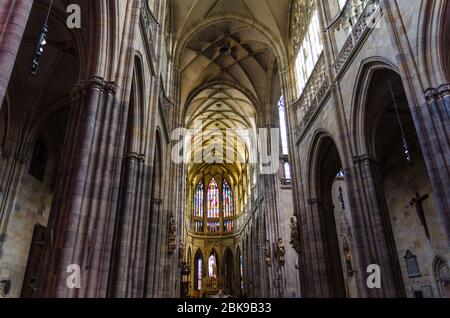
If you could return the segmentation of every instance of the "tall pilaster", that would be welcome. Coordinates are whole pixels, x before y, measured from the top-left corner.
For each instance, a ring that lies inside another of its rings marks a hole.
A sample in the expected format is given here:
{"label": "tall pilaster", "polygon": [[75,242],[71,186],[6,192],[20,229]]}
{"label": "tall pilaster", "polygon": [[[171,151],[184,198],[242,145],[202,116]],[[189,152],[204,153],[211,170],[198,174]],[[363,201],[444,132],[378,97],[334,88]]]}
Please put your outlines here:
{"label": "tall pilaster", "polygon": [[450,141],[450,84],[447,83],[435,88],[428,89],[425,93],[426,101],[426,105],[418,107],[414,107],[412,111],[418,133],[419,139],[422,145],[423,154],[435,195],[442,217],[447,236],[448,242],[450,242]]}
{"label": "tall pilaster", "polygon": [[353,214],[353,226],[354,238],[359,260],[360,272],[363,273],[362,277],[365,277],[369,265],[378,265],[381,269],[381,289],[369,289],[364,279],[362,280],[360,288],[362,289],[363,297],[382,297],[395,298],[404,296],[404,288],[389,216],[387,205],[383,191],[377,162],[371,156],[366,155],[354,158],[354,164],[349,176],[353,179],[348,185],[352,192],[352,211],[359,211]]}
{"label": "tall pilaster", "polygon": [[307,201],[309,207],[305,212],[303,221],[308,230],[302,234],[303,248],[302,253],[305,258],[303,263],[308,267],[301,271],[304,296],[310,298],[322,298],[337,297],[334,293],[334,289],[332,285],[333,281],[340,279],[340,277],[331,277],[332,273],[332,269],[336,264],[330,261],[329,255],[327,253],[327,245],[325,223],[323,220],[325,212],[323,208],[323,204],[319,198],[312,198]]}
{"label": "tall pilaster", "polygon": [[28,159],[22,154],[13,155],[8,152],[3,152],[0,156],[0,258],[3,253],[2,248],[5,241],[10,217],[14,207],[20,188],[21,182],[26,165]]}
{"label": "tall pilaster", "polygon": [[1,109],[10,78],[15,62],[32,6],[34,0],[2,0],[0,7],[0,109]]}
{"label": "tall pilaster", "polygon": [[149,216],[144,205],[145,198],[150,197],[149,191],[148,176],[144,156],[133,153],[129,153],[125,159],[123,178],[121,186],[121,199],[116,223],[113,267],[109,282],[110,286],[110,296],[117,298],[130,298],[135,297],[139,298],[144,296],[145,282],[145,272],[148,243]]}
{"label": "tall pilaster", "polygon": [[[386,16],[393,46],[398,49],[397,59],[400,67],[400,71],[421,147],[438,207],[440,211],[447,236],[448,243],[450,244],[450,162],[449,158],[450,152],[450,86],[447,73],[436,76],[434,81],[427,80],[430,76],[418,68],[419,59],[412,53],[416,49],[412,47],[403,23],[402,15],[397,1],[381,1],[383,10]],[[433,52],[428,52],[421,58],[428,60],[440,50],[433,47]],[[432,36],[438,36],[439,32],[433,32]],[[443,70],[435,71],[439,73],[444,73]]]}

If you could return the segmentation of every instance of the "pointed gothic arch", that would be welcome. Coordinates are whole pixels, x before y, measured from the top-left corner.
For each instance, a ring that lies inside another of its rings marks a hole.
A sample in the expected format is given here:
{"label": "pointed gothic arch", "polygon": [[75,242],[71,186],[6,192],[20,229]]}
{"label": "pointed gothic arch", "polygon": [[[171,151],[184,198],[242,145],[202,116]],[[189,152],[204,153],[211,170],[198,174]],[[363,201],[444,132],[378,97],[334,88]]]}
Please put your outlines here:
{"label": "pointed gothic arch", "polygon": [[194,260],[194,290],[198,292],[201,292],[204,286],[203,277],[205,276],[204,274],[204,270],[205,266],[203,254],[201,250],[202,249],[198,249],[195,255]]}
{"label": "pointed gothic arch", "polygon": [[153,159],[153,163],[150,188],[151,198],[151,203],[150,214],[148,217],[147,246],[145,295],[148,297],[157,293],[158,283],[156,278],[159,274],[154,271],[159,261],[158,254],[160,241],[165,233],[168,226],[160,226],[164,224],[164,220],[168,222],[170,221],[168,217],[163,215],[162,211],[163,197],[162,188],[163,182],[162,141],[161,131],[157,129],[155,136]]}
{"label": "pointed gothic arch", "polygon": [[[145,260],[138,251],[132,250],[130,241],[136,244],[142,241],[146,241],[145,234],[148,229],[148,218],[141,202],[143,192],[148,191],[144,181],[145,177],[143,172],[145,143],[143,139],[144,133],[144,84],[141,56],[135,55],[134,66],[129,97],[125,138],[122,160],[122,169],[119,192],[119,200],[115,228],[114,252],[113,250],[114,259],[109,280],[108,294],[112,297],[126,297],[130,295],[137,295],[141,297],[145,294],[142,287],[138,285],[136,276],[131,275],[127,268],[133,268],[135,272],[143,271],[138,269],[141,264],[145,264]],[[144,249],[149,247],[144,245]]]}
{"label": "pointed gothic arch", "polygon": [[449,52],[450,48],[450,2],[446,0],[429,0],[423,2],[418,21],[419,27],[417,31],[418,55],[418,64],[419,70],[423,78],[421,78],[422,84],[424,85],[423,89],[429,89],[450,82],[450,56]]}
{"label": "pointed gothic arch", "polygon": [[235,281],[234,277],[235,273],[234,264],[235,262],[233,254],[230,248],[227,248],[227,249],[224,254],[223,259],[224,284],[224,292],[229,295],[234,295]]}
{"label": "pointed gothic arch", "polygon": [[301,259],[304,264],[305,268],[302,279],[304,287],[308,294],[312,297],[322,297],[343,298],[347,297],[347,294],[342,266],[334,209],[332,193],[332,188],[338,174],[343,168],[340,152],[331,134],[324,131],[317,131],[311,147],[309,158],[309,170],[307,187],[308,203],[308,209],[312,212],[315,226],[307,229],[308,237],[304,237],[302,241],[307,242],[311,239],[309,236],[316,238],[317,243],[314,247],[308,246],[302,247],[308,250],[312,248],[310,253],[316,257],[312,260]]}
{"label": "pointed gothic arch", "polygon": [[208,259],[208,277],[218,279],[221,271],[219,255],[216,250],[217,249],[213,248],[210,253]]}
{"label": "pointed gothic arch", "polygon": [[433,273],[436,283],[439,295],[439,297],[446,298],[450,298],[450,270],[447,262],[446,262],[439,256],[434,259],[433,265]]}
{"label": "pointed gothic arch", "polygon": [[[368,217],[374,218],[373,223],[381,223],[379,235],[366,234],[366,239],[372,242],[379,255],[383,255],[388,271],[385,277],[390,279],[385,284],[391,286],[390,295],[403,295],[409,290],[414,289],[404,267],[400,267],[400,261],[412,242],[398,240],[406,231],[425,240],[429,239],[428,221],[439,215],[423,150],[428,151],[420,142],[417,131],[418,127],[415,116],[416,105],[410,105],[400,73],[388,60],[374,57],[365,61],[360,68],[352,108],[352,132],[356,154],[355,158],[356,174],[364,196],[370,202],[369,206],[361,206],[360,210],[367,210]],[[398,204],[403,203],[412,207],[409,227],[406,230],[398,220],[402,218]],[[427,258],[426,246],[415,250],[419,264]],[[428,212],[425,221],[420,214],[424,209]],[[438,232],[445,231],[440,223],[435,229]],[[415,200],[420,200],[416,206]],[[398,180],[403,180],[399,185]]]}
{"label": "pointed gothic arch", "polygon": [[236,277],[238,277],[237,284],[239,292],[238,294],[241,296],[244,295],[244,261],[240,246],[238,245],[236,251],[237,249],[236,256],[237,254],[236,261],[236,267],[235,265],[236,271]]}
{"label": "pointed gothic arch", "polygon": [[3,103],[4,104],[0,109],[0,153],[5,148],[8,130],[8,108],[7,99],[6,97]]}

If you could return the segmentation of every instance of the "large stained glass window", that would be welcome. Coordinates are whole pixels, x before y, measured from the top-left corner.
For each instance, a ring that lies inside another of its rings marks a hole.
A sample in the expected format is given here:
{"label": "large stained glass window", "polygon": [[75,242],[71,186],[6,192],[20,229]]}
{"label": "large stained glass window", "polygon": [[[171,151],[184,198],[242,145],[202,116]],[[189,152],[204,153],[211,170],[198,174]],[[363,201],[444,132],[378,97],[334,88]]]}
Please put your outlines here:
{"label": "large stained glass window", "polygon": [[204,185],[201,181],[196,190],[194,198],[194,217],[202,218],[204,215]]}
{"label": "large stained glass window", "polygon": [[303,92],[304,88],[305,88],[317,62],[318,62],[323,50],[323,47],[319,22],[319,15],[317,9],[313,15],[306,33],[303,40],[302,45],[300,49],[295,62],[297,79],[297,88],[300,96]]}
{"label": "large stained glass window", "polygon": [[213,178],[210,183],[208,189],[207,195],[208,205],[208,215],[207,213],[208,218],[219,218],[219,188],[217,183],[214,178]]}
{"label": "large stained glass window", "polygon": [[226,180],[224,180],[223,185],[223,214],[224,218],[228,218],[233,217],[234,213],[233,206],[233,195],[231,189]]}

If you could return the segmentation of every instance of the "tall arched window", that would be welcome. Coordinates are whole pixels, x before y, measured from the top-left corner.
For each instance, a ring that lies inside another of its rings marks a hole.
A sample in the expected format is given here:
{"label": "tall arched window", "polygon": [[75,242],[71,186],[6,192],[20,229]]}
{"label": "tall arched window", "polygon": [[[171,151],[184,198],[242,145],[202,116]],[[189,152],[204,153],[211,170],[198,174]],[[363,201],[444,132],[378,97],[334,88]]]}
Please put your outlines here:
{"label": "tall arched window", "polygon": [[196,192],[194,198],[194,217],[197,217],[202,218],[204,215],[204,186],[203,182],[204,181],[200,182],[196,190]]}
{"label": "tall arched window", "polygon": [[202,180],[198,185],[195,192],[194,196],[193,223],[194,231],[199,233],[204,231],[204,184]]}
{"label": "tall arched window", "polygon": [[233,217],[234,215],[233,199],[233,195],[231,189],[226,180],[224,180],[223,185],[223,197],[224,217],[226,218]]}
{"label": "tall arched window", "polygon": [[207,197],[208,211],[207,215],[208,219],[208,232],[213,233],[220,233],[219,210],[220,198],[219,191],[219,187],[215,179],[213,178],[210,183],[208,187]]}
{"label": "tall arched window", "polygon": [[239,286],[241,290],[241,293],[243,293],[244,289],[244,282],[243,278],[244,270],[244,262],[243,257],[239,248],[238,249],[238,253],[239,271]]}
{"label": "tall arched window", "polygon": [[36,143],[34,149],[30,166],[29,170],[29,174],[41,182],[45,181],[44,180],[45,173],[48,156],[48,152],[46,144],[44,138],[39,138]]}
{"label": "tall arched window", "polygon": [[203,266],[203,256],[200,250],[198,250],[195,257],[194,264],[194,275],[195,280],[194,282],[195,286],[194,286],[196,291],[201,291],[202,289]]}
{"label": "tall arched window", "polygon": [[204,179],[199,182],[193,193],[192,226],[194,232],[199,233],[208,233],[213,235],[228,234],[234,231],[236,215],[234,197],[232,188],[225,178],[216,176],[211,179],[207,184]]}
{"label": "tall arched window", "polygon": [[219,188],[217,183],[214,178],[213,178],[210,183],[208,189],[208,193],[207,197],[208,201],[208,218],[219,218]]}
{"label": "tall arched window", "polygon": [[231,188],[226,180],[224,178],[223,185],[223,206],[224,230],[227,234],[228,233],[232,232],[234,227],[234,220],[232,219],[234,216],[234,209],[233,194]]}
{"label": "tall arched window", "polygon": [[310,77],[313,72],[315,66],[318,61],[323,50],[319,21],[319,14],[316,8],[309,25],[307,31],[304,36],[301,47],[297,56],[295,63],[296,74],[297,80],[297,88],[300,96],[303,92],[304,88],[305,88]]}
{"label": "tall arched window", "polygon": [[279,113],[280,127],[280,131],[282,150],[282,154],[285,155],[289,155],[288,135],[287,130],[287,123],[286,112],[285,101],[284,96],[281,96],[278,103]]}

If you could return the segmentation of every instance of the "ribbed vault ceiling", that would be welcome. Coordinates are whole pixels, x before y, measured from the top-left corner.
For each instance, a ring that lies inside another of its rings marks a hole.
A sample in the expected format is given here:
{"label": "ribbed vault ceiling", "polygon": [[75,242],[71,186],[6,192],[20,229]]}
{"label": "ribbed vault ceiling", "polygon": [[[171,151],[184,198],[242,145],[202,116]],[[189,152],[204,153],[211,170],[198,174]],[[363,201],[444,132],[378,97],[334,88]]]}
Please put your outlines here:
{"label": "ribbed vault ceiling", "polygon": [[230,130],[234,131],[245,130],[251,132],[254,136],[256,132],[256,111],[254,106],[247,96],[238,90],[227,86],[219,84],[205,89],[193,99],[188,108],[186,114],[186,127],[190,129],[198,129],[200,121],[202,126],[202,131],[196,133],[195,138],[202,137],[202,147],[200,148],[193,146],[191,154],[193,159],[202,152],[210,153],[209,150],[219,151],[223,149],[222,156],[225,162],[225,155],[227,155],[244,163],[248,155],[247,141],[241,137],[237,133],[231,137],[229,133]]}
{"label": "ribbed vault ceiling", "polygon": [[[228,129],[248,129],[255,135],[259,115],[263,113],[265,104],[270,103],[273,83],[274,70],[279,68],[274,46],[284,47],[288,40],[289,24],[290,0],[173,0],[172,31],[176,42],[176,62],[179,73],[180,104],[184,107],[183,113],[186,127],[193,129],[195,121],[202,120],[203,130],[202,134],[203,140],[202,145],[191,152],[191,156],[214,147],[219,141],[214,136],[219,130],[223,133]],[[227,144],[222,146],[228,155],[233,150],[244,159],[250,155],[245,141],[239,138],[231,150]],[[231,168],[237,174],[242,167],[238,165],[216,165],[217,168],[229,173]],[[189,169],[197,171],[205,168],[197,163]]]}
{"label": "ribbed vault ceiling", "polygon": [[264,101],[267,75],[269,69],[275,61],[274,55],[265,42],[263,36],[255,30],[236,22],[226,21],[204,28],[191,39],[184,49],[181,59],[182,85],[183,98],[193,89],[202,84],[218,78],[233,81],[244,87],[254,95],[260,102]]}

